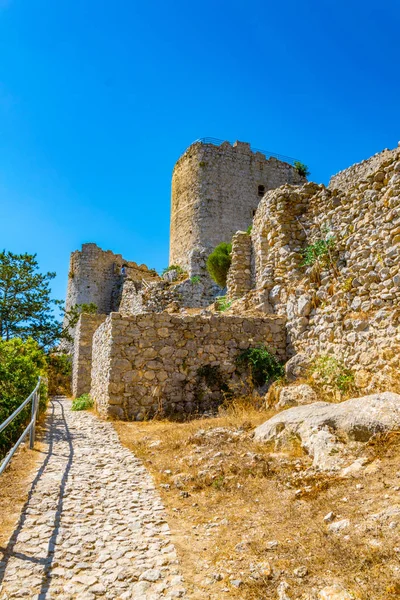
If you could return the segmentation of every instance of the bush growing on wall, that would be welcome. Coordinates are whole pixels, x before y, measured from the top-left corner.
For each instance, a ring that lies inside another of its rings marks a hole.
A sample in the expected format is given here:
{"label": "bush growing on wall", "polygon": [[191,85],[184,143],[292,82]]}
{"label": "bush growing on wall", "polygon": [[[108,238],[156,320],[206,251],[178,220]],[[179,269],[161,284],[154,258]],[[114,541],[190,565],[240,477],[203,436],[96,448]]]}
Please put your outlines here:
{"label": "bush growing on wall", "polygon": [[239,367],[243,367],[249,370],[253,384],[260,387],[266,383],[277,379],[283,375],[284,369],[282,364],[277,360],[276,356],[269,352],[265,346],[260,346],[255,348],[249,348],[240,353],[237,359],[237,364]]}
{"label": "bush growing on wall", "polygon": [[312,244],[308,245],[302,252],[303,258],[302,266],[312,266],[318,262],[322,264],[322,266],[326,266],[329,264],[333,263],[332,256],[332,252],[335,248],[335,239],[332,235],[326,239],[321,239],[317,240]]}
{"label": "bush growing on wall", "polygon": [[310,371],[313,381],[317,387],[321,387],[324,391],[334,395],[336,391],[343,395],[347,395],[355,391],[355,377],[353,371],[345,366],[343,362],[331,355],[322,355],[313,361]]}
{"label": "bush growing on wall", "polygon": [[[18,338],[14,338],[8,341],[0,339],[0,424],[29,396],[35,387],[39,376],[46,374],[46,358],[44,353],[39,347],[38,343],[29,338],[24,341]],[[30,419],[31,413],[31,404],[29,404],[0,435],[0,458],[2,458],[17,440]],[[41,391],[39,410],[43,411],[46,406],[47,394],[44,385]]]}
{"label": "bush growing on wall", "polygon": [[299,174],[300,175],[304,177],[308,177],[310,174],[310,172],[308,166],[303,163],[299,161],[295,161],[294,164],[294,166],[296,170]]}
{"label": "bush growing on wall", "polygon": [[228,273],[231,263],[232,244],[223,242],[217,246],[209,256],[206,264],[207,270],[213,280],[222,288],[226,287]]}

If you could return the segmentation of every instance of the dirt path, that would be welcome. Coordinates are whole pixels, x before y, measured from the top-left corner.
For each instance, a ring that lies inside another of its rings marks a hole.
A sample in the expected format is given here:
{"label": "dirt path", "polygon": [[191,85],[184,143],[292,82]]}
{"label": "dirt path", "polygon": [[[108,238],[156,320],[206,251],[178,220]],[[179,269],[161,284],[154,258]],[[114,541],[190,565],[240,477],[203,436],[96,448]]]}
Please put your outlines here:
{"label": "dirt path", "polygon": [[0,548],[0,600],[18,598],[70,600],[74,599],[89,600],[98,598],[152,600],[186,597],[163,507],[148,473],[131,452],[122,446],[111,424],[99,420],[92,414],[84,412],[70,412],[70,401],[56,398],[50,405],[45,442],[47,448],[14,532],[6,546]]}

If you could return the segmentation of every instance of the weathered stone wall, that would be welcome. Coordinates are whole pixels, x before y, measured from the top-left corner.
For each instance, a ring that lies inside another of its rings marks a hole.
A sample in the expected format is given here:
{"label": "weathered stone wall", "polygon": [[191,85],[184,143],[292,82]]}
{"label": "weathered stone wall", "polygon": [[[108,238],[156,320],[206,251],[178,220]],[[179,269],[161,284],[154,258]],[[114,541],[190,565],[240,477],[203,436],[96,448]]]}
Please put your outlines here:
{"label": "weathered stone wall", "polygon": [[240,376],[235,373],[236,367],[235,360],[241,350],[261,343],[265,344],[282,359],[286,357],[285,320],[280,317],[249,318],[217,316],[177,316],[165,313],[123,317],[118,313],[112,313],[97,330],[93,338],[93,357],[91,394],[101,415],[131,420],[140,420],[157,414],[187,414],[207,410],[220,402],[222,398],[221,386],[242,387]]}
{"label": "weathered stone wall", "polygon": [[383,151],[365,160],[355,164],[348,168],[339,172],[331,178],[328,187],[331,189],[339,189],[343,191],[347,191],[359,181],[364,180],[378,169],[381,163],[391,158],[395,150],[384,149]]}
{"label": "weathered stone wall", "polygon": [[[128,315],[139,314],[146,311],[143,302],[143,296],[144,286],[142,282],[125,279],[122,289],[119,307],[119,312],[124,316]],[[157,285],[153,283],[148,285],[154,286]]]}
{"label": "weathered stone wall", "polygon": [[198,280],[194,280],[186,279],[182,281],[174,282],[163,280],[157,282],[149,283],[143,285],[136,282],[126,281],[124,285],[122,297],[119,312],[124,315],[134,315],[151,312],[161,312],[169,308],[173,304],[177,310],[181,308],[199,308],[209,306],[214,300],[217,294],[222,290],[207,277],[202,277]]}
{"label": "weathered stone wall", "polygon": [[107,317],[103,314],[81,314],[75,331],[74,346],[72,369],[72,392],[74,397],[78,397],[83,394],[90,392],[91,382],[92,352],[92,341],[93,335],[96,330]]}
{"label": "weathered stone wall", "polygon": [[[356,381],[369,391],[398,386],[398,375],[400,364],[400,149],[379,155],[379,161],[374,160],[375,171],[360,179],[360,170],[354,169],[354,179],[343,189],[330,189],[310,183],[298,188],[287,186],[267,193],[260,204],[255,217],[252,232],[252,259],[246,258],[247,267],[253,260],[255,265],[255,287],[247,296],[233,305],[232,310],[236,314],[240,311],[256,307],[264,312],[284,315],[287,319],[288,352],[292,354],[301,350],[311,356],[332,353],[356,372]],[[333,239],[329,253],[313,266],[303,266],[305,248],[316,241]]]}
{"label": "weathered stone wall", "polygon": [[104,251],[94,243],[82,244],[82,250],[71,253],[66,302],[66,311],[76,304],[93,303],[97,305],[99,313],[107,314],[113,310],[118,310],[118,306],[113,305],[119,300],[119,290],[125,279],[121,275],[121,266],[126,264],[127,275],[129,279],[137,281],[146,280],[154,280],[158,278],[157,274],[146,267],[124,259],[120,254],[115,254],[109,250]]}
{"label": "weathered stone wall", "polygon": [[232,262],[228,274],[227,283],[228,295],[229,299],[234,300],[239,299],[252,289],[252,270],[251,266],[252,250],[252,243],[251,236],[245,232],[238,231],[232,238]]}
{"label": "weathered stone wall", "polygon": [[300,184],[305,181],[290,164],[278,160],[272,157],[268,159],[260,152],[252,152],[248,143],[236,142],[233,146],[227,141],[218,146],[207,143],[197,142],[190,146],[176,164],[173,172],[172,185],[170,246],[170,264],[177,264],[187,270],[190,276],[204,273],[205,261],[210,251],[222,241],[229,242],[236,231],[246,230],[251,223],[255,211],[265,191],[275,188],[285,183]]}

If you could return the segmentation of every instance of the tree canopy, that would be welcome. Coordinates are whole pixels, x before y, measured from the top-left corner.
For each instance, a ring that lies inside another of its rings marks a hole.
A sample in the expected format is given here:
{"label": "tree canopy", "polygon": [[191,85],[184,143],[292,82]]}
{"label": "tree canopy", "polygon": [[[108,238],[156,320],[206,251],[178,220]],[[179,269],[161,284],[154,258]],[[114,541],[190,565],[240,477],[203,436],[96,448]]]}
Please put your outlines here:
{"label": "tree canopy", "polygon": [[61,306],[62,301],[51,299],[50,281],[56,276],[54,272],[40,273],[36,255],[26,254],[14,254],[8,251],[1,251],[0,256],[0,338],[7,340],[16,337],[24,339],[31,337],[37,341],[41,347],[47,347],[53,344],[61,336],[62,330],[61,322],[54,313],[54,307]]}

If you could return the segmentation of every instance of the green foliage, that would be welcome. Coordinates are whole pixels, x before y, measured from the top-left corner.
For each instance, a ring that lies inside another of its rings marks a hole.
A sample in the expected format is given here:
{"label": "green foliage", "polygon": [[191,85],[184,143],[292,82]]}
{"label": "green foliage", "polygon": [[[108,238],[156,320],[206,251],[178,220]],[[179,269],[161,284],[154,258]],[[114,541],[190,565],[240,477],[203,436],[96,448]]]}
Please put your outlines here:
{"label": "green foliage", "polygon": [[246,233],[249,235],[251,235],[252,230],[253,226],[251,225],[247,228]]}
{"label": "green foliage", "polygon": [[[44,352],[40,348],[37,342],[30,338],[24,340],[14,338],[10,340],[0,340],[0,423],[4,422],[21,403],[26,399],[36,386],[39,375],[46,375],[46,358]],[[18,439],[31,417],[31,403],[26,407],[0,435],[0,458],[4,456],[11,447]],[[43,411],[46,407],[47,391],[44,385],[42,385],[39,407],[39,411]]]}
{"label": "green foliage", "polygon": [[46,360],[47,364],[48,386],[48,390],[49,396],[62,395],[71,396],[71,386],[72,364],[70,355],[63,353],[52,353],[47,355]]}
{"label": "green foliage", "polygon": [[270,381],[273,381],[283,376],[284,370],[283,366],[272,353],[271,354],[265,346],[261,345],[260,346],[246,349],[240,353],[236,360],[238,366],[249,370],[253,384],[259,387]]}
{"label": "green foliage", "polygon": [[303,163],[299,161],[295,161],[294,164],[294,166],[296,170],[300,175],[304,177],[308,177],[310,174],[310,172],[308,166]]}
{"label": "green foliage", "polygon": [[53,311],[55,306],[60,306],[64,303],[50,298],[51,292],[49,282],[55,277],[55,273],[49,272],[41,275],[35,255],[26,254],[14,254],[5,250],[0,253],[0,338],[7,340],[17,337],[25,340],[30,337],[34,339],[44,348],[52,346],[61,335],[61,324],[56,318]]}
{"label": "green foliage", "polygon": [[91,302],[91,303],[76,304],[64,313],[64,327],[60,335],[61,339],[67,339],[68,341],[72,341],[72,337],[69,332],[76,326],[79,320],[81,314],[95,314],[98,312],[98,308],[95,303]]}
{"label": "green foliage", "polygon": [[218,312],[223,312],[227,310],[231,307],[232,303],[232,300],[228,300],[226,296],[218,296],[215,301],[216,305],[216,308]]}
{"label": "green foliage", "polygon": [[183,268],[178,265],[171,265],[165,268],[164,268],[161,274],[162,276],[169,272],[173,270],[177,272],[178,275],[182,275],[186,273],[185,272]]}
{"label": "green foliage", "polygon": [[190,279],[191,284],[196,285],[194,284],[199,284],[201,281],[201,277],[197,275],[193,276]]}
{"label": "green foliage", "polygon": [[223,288],[226,286],[228,273],[231,263],[232,244],[223,242],[218,245],[208,257],[206,264],[207,270],[211,277],[219,286]]}
{"label": "green foliage", "polygon": [[87,410],[93,408],[94,402],[92,398],[91,398],[89,394],[84,394],[79,397],[73,400],[71,408],[72,411],[78,411]]}
{"label": "green foliage", "polygon": [[354,389],[355,389],[355,380],[353,371],[345,366],[343,362],[331,355],[323,355],[314,361],[311,367],[311,374],[316,384],[319,385],[329,391],[333,392],[337,390],[344,394],[346,394]]}
{"label": "green foliage", "polygon": [[326,239],[321,239],[317,240],[312,244],[308,245],[302,252],[303,258],[302,266],[311,266],[318,262],[324,264],[328,264],[332,262],[332,257],[331,253],[335,247],[335,240],[334,236],[331,236]]}

